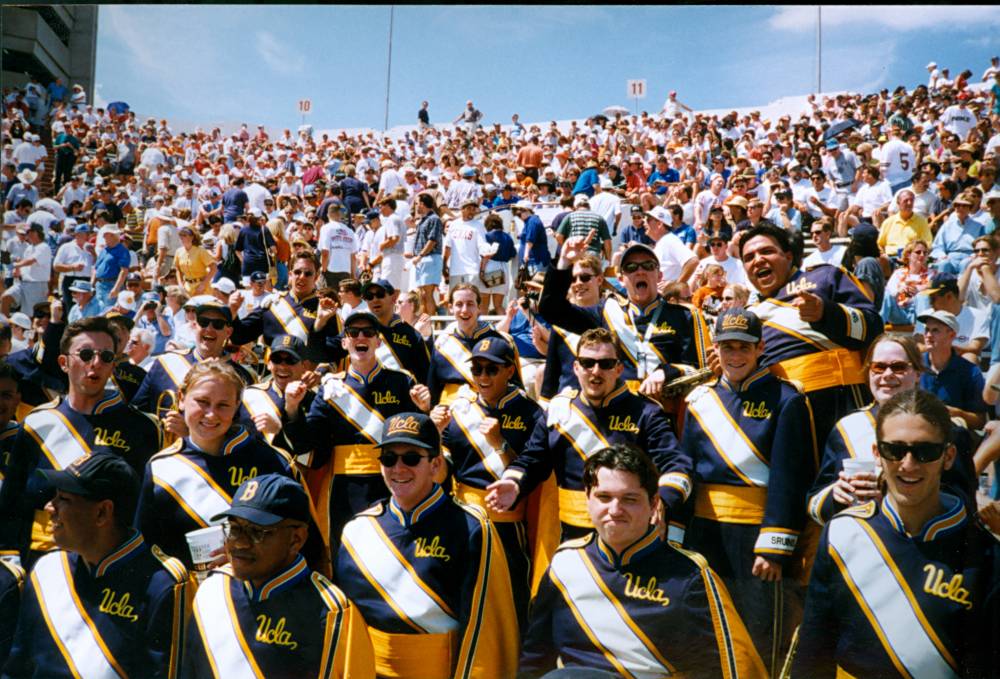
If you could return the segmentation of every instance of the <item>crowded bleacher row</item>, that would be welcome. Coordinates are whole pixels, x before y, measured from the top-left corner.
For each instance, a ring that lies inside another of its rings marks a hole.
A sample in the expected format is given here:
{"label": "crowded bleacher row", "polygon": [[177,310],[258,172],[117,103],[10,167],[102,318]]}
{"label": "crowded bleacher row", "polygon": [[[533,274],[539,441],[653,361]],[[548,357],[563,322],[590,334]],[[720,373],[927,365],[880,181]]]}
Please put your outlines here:
{"label": "crowded bleacher row", "polygon": [[415,127],[395,135],[250,130],[174,132],[167,120],[141,120],[123,104],[99,108],[57,83],[4,91],[0,270],[0,677],[145,676],[539,677],[543,676],[1000,677],[1000,432],[995,407],[1000,389],[1000,185],[1000,60],[994,58],[978,87],[929,65],[927,86],[809,98],[805,110],[778,118],[693,113],[671,93],[660,112],[537,125],[488,123],[471,101],[453,125],[431,125],[425,101]]}

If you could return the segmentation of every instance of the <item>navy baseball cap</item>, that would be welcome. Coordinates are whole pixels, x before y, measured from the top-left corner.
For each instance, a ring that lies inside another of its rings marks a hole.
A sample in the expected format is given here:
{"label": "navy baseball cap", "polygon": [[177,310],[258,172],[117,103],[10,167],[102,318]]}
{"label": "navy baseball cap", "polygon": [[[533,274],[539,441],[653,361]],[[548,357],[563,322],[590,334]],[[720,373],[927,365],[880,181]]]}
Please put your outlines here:
{"label": "navy baseball cap", "polygon": [[476,343],[471,355],[471,359],[480,358],[496,363],[505,365],[514,363],[514,352],[509,342],[500,337],[489,337]]}
{"label": "navy baseball cap", "polygon": [[714,339],[716,343],[728,340],[735,340],[749,342],[755,344],[762,340],[762,324],[759,318],[753,312],[743,309],[729,309],[721,314],[717,320]]}
{"label": "navy baseball cap", "polygon": [[952,292],[956,295],[959,295],[958,279],[954,274],[948,273],[937,273],[932,277],[930,286],[921,292],[924,294],[931,295],[947,292]]}
{"label": "navy baseball cap", "polygon": [[428,416],[421,413],[410,412],[397,414],[386,419],[383,426],[381,442],[375,447],[380,448],[393,444],[406,443],[428,450],[438,451],[440,447],[440,435],[434,423]]}
{"label": "navy baseball cap", "polygon": [[230,308],[215,297],[210,295],[202,295],[191,299],[197,313],[202,313],[206,311],[214,311],[220,313],[227,321],[232,322],[232,314]]}
{"label": "navy baseball cap", "polygon": [[92,233],[90,226],[87,224],[78,224],[73,231],[75,233]]}
{"label": "navy baseball cap", "polygon": [[378,278],[380,279],[375,279],[368,282],[363,286],[362,293],[373,287],[381,287],[386,293],[392,295],[395,291],[394,287],[386,278]]}
{"label": "navy baseball cap", "polygon": [[250,274],[250,282],[263,282],[267,280],[268,276],[267,272],[260,271],[256,271]]}
{"label": "navy baseball cap", "polygon": [[302,360],[306,347],[305,343],[299,338],[289,335],[279,335],[274,339],[270,345],[270,351],[271,355],[278,353],[286,353],[298,360]]}
{"label": "navy baseball cap", "polygon": [[276,524],[285,519],[290,519],[308,524],[311,520],[309,499],[302,485],[293,479],[280,474],[273,473],[259,476],[244,481],[233,495],[234,499],[229,509],[212,517],[213,522],[226,517],[237,517],[258,525],[268,526]]}
{"label": "navy baseball cap", "polygon": [[39,470],[40,474],[56,489],[82,496],[95,501],[110,499],[114,501],[117,515],[130,516],[134,514],[139,492],[139,480],[134,471],[122,457],[109,453],[98,453],[80,457],[62,470]]}
{"label": "navy baseball cap", "polygon": [[344,322],[344,326],[345,328],[354,322],[360,320],[368,320],[377,329],[380,325],[376,316],[370,312],[366,311],[357,311],[348,315]]}
{"label": "navy baseball cap", "polygon": [[659,260],[657,255],[653,248],[645,244],[636,242],[625,250],[620,260],[619,269],[632,254],[641,253],[647,254],[653,257],[658,263]]}
{"label": "navy baseball cap", "polygon": [[380,211],[373,209],[369,209],[365,214],[365,218],[366,222],[370,222],[380,218]]}

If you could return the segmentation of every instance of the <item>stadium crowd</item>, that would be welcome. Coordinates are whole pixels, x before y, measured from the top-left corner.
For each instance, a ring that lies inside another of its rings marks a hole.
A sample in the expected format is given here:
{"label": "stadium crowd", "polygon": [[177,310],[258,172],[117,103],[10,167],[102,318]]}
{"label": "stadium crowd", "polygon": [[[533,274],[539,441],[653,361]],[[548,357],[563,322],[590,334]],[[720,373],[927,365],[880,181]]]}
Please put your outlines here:
{"label": "stadium crowd", "polygon": [[1000,59],[994,57],[977,85],[930,62],[926,86],[809,97],[804,111],[779,117],[697,114],[670,93],[661,110],[542,125],[490,122],[471,100],[452,124],[433,125],[424,101],[414,127],[398,136],[254,130],[174,132],[167,120],[141,120],[123,103],[94,107],[79,86],[37,82],[3,92],[0,368],[0,677],[366,677],[1000,677],[1000,341]]}

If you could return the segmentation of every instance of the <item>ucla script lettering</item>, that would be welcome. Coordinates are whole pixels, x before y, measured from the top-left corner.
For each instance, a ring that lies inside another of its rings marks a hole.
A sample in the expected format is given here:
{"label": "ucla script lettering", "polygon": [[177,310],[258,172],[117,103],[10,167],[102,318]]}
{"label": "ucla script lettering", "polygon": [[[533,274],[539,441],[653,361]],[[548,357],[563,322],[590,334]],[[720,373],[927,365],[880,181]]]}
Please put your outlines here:
{"label": "ucla script lettering", "polygon": [[439,536],[436,536],[428,543],[425,538],[417,538],[415,546],[415,557],[420,558],[439,558],[446,562],[450,560],[450,556],[446,553],[445,548],[441,545]]}
{"label": "ucla script lettering", "polygon": [[134,607],[129,604],[131,594],[127,593],[118,596],[116,592],[108,588],[102,589],[102,599],[98,609],[102,612],[114,616],[123,618],[132,622],[136,622],[138,618],[134,611]]}
{"label": "ucla script lettering", "polygon": [[632,598],[658,603],[663,607],[667,607],[671,601],[665,594],[662,589],[657,588],[657,583],[656,578],[651,576],[644,586],[641,576],[635,575],[631,573],[624,573],[627,582],[625,590],[625,595]]}
{"label": "ucla script lettering", "polygon": [[279,646],[283,646],[293,650],[298,649],[298,643],[292,639],[292,634],[285,629],[286,621],[285,617],[280,617],[275,625],[270,617],[262,614],[257,616],[258,627],[256,632],[255,639],[262,643]]}
{"label": "ucla script lettering", "polygon": [[972,609],[973,605],[969,598],[970,592],[962,586],[964,581],[964,575],[955,573],[948,582],[944,580],[944,570],[931,564],[927,564],[923,569],[926,574],[925,582],[923,588],[926,593],[958,603],[967,609]]}

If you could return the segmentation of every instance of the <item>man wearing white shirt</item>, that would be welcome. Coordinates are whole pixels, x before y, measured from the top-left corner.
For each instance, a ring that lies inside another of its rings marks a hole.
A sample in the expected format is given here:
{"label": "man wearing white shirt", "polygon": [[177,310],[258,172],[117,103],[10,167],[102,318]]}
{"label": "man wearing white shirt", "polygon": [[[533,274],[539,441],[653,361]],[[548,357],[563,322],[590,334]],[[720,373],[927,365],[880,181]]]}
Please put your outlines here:
{"label": "man wearing white shirt", "polygon": [[912,147],[901,138],[903,133],[900,127],[892,126],[890,133],[890,139],[880,149],[880,165],[883,174],[890,185],[893,194],[911,185],[916,163],[916,156]]}
{"label": "man wearing white shirt", "polygon": [[92,229],[86,224],[78,224],[73,231],[74,239],[60,246],[53,260],[53,270],[61,275],[60,287],[63,300],[64,308],[69,309],[72,305],[71,295],[69,289],[73,282],[80,280],[90,280],[95,259],[92,246],[87,245]]}
{"label": "man wearing white shirt", "polygon": [[647,213],[646,233],[654,242],[654,251],[659,261],[664,283],[668,283],[680,280],[686,280],[690,277],[698,263],[698,258],[676,235],[668,232],[667,224],[673,220],[670,211],[661,206],[656,206]]}
{"label": "man wearing white shirt", "polygon": [[483,253],[489,249],[489,245],[486,241],[484,222],[476,217],[479,205],[476,200],[466,200],[461,207],[461,219],[452,220],[447,226],[443,246],[443,260],[445,269],[449,274],[449,286],[451,290],[459,284],[468,283],[480,286],[479,274],[488,259]]}
{"label": "man wearing white shirt", "polygon": [[940,129],[957,135],[962,143],[966,142],[969,131],[975,127],[976,123],[976,114],[966,107],[965,99],[960,97],[957,103],[946,108],[939,121]]}
{"label": "man wearing white shirt", "polygon": [[794,206],[801,212],[808,213],[815,221],[825,216],[832,218],[836,216],[838,199],[833,189],[827,185],[825,173],[820,169],[814,169],[810,176],[811,181],[810,186],[802,191],[800,202]]}
{"label": "man wearing white shirt", "polygon": [[846,249],[845,245],[832,245],[831,240],[833,233],[833,221],[828,218],[822,218],[813,222],[810,227],[810,234],[816,249],[803,260],[802,266],[803,270],[819,264],[829,264],[840,266]]}
{"label": "man wearing white shirt", "polygon": [[379,278],[385,278],[397,289],[403,289],[405,259],[404,254],[406,226],[402,219],[396,212],[396,201],[391,198],[384,198],[378,204],[381,225],[375,235],[373,242],[373,258],[379,258],[380,269]]}
{"label": "man wearing white shirt", "polygon": [[317,248],[320,252],[323,275],[329,287],[336,287],[340,280],[354,277],[356,269],[354,254],[361,248],[357,234],[341,221],[345,213],[343,204],[337,199],[329,204],[327,211],[328,222],[321,227],[318,238]]}
{"label": "man wearing white shirt", "polygon": [[44,230],[40,224],[33,224],[28,227],[27,240],[28,244],[19,260],[13,264],[15,284],[0,296],[0,311],[9,316],[11,304],[17,302],[24,313],[31,313],[35,305],[45,301],[48,293],[48,287],[52,264],[51,250],[45,240]]}
{"label": "man wearing white shirt", "polygon": [[64,209],[69,207],[73,201],[78,201],[83,203],[86,199],[89,192],[82,184],[79,175],[73,175],[70,180],[59,192],[58,196]]}
{"label": "man wearing white shirt", "polygon": [[880,169],[876,166],[868,165],[863,169],[862,174],[863,183],[851,200],[851,206],[845,215],[844,224],[848,227],[852,227],[863,221],[873,223],[877,211],[890,203],[893,197],[889,183],[880,177]]}
{"label": "man wearing white shirt", "polygon": [[712,207],[717,205],[721,207],[724,201],[728,196],[729,192],[724,189],[725,181],[722,176],[717,175],[712,180],[709,188],[698,193],[694,201],[695,205],[694,220],[696,228],[702,228],[707,221],[709,213]]}
{"label": "man wearing white shirt", "polygon": [[617,231],[621,216],[621,200],[617,195],[606,190],[612,188],[612,181],[606,177],[602,177],[594,188],[594,194],[589,201],[591,210],[603,217],[613,235],[617,235]]}

